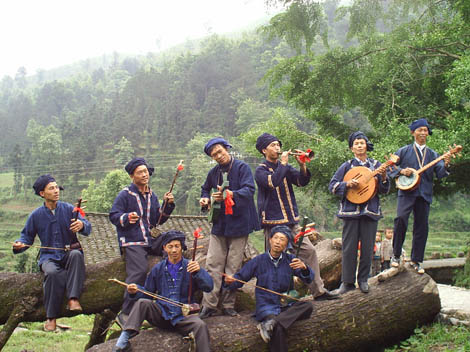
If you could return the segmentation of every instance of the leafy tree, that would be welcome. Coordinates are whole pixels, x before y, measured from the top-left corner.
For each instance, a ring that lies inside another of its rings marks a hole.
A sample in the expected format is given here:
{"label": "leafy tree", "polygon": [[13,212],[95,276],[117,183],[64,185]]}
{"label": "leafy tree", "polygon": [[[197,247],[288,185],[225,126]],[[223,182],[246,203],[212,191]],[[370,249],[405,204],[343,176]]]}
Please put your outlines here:
{"label": "leafy tree", "polygon": [[123,166],[133,158],[134,154],[134,150],[132,147],[131,143],[124,137],[122,137],[120,141],[117,143],[113,149],[113,154],[115,157],[115,162],[117,166]]}

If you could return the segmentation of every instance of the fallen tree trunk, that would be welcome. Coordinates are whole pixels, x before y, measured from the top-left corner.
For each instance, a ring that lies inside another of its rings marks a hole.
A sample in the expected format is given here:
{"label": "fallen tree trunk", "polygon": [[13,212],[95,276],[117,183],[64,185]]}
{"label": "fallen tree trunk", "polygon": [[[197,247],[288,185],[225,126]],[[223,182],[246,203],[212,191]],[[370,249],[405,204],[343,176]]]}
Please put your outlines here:
{"label": "fallen tree trunk", "polygon": [[[42,283],[43,279],[41,274],[0,273],[0,324],[5,324],[15,311],[15,319],[11,319],[4,327],[0,334],[0,349],[5,345],[17,324],[23,321],[44,321],[46,317],[43,302]],[[80,299],[84,314],[93,314],[102,313],[106,308],[116,313],[119,311],[122,304],[123,288],[106,280],[110,278],[125,279],[125,266],[120,257],[108,261],[96,264],[86,265],[86,279],[84,291]],[[332,247],[331,240],[323,240],[316,246],[322,274],[325,279],[325,285],[330,288],[337,286],[341,275],[341,251]],[[244,291],[248,294],[238,296],[237,309],[251,309],[254,305],[254,288]],[[198,251],[196,259],[203,265],[205,263],[208,246],[209,236],[198,242],[205,247]],[[259,253],[249,244],[245,250],[245,260],[249,260]],[[61,317],[70,317],[79,313],[66,310],[64,301]],[[35,303],[29,306],[27,311],[19,305],[18,296],[25,302],[29,301]],[[149,269],[159,260],[159,257],[149,257]],[[95,331],[102,329],[102,323],[96,322],[100,327]],[[192,247],[192,241],[187,241],[188,247]],[[184,254],[190,256],[191,250]],[[92,336],[92,340],[98,337]]]}
{"label": "fallen tree trunk", "polygon": [[[315,309],[310,319],[298,322],[289,330],[289,351],[363,351],[375,347],[396,343],[412,334],[417,325],[430,323],[440,311],[440,300],[436,284],[427,274],[420,275],[412,270],[401,268],[402,272],[394,276],[381,277],[381,283],[376,276],[369,281],[372,290],[367,294],[361,293],[358,289],[347,293],[340,300],[313,302]],[[223,316],[217,316],[206,319],[211,337],[211,347],[213,351],[266,351],[266,344],[262,341],[256,326],[256,322],[251,316],[251,312],[243,312],[240,317],[234,318]],[[130,341],[135,351],[188,351],[188,344],[176,333],[154,329],[142,332]],[[88,351],[99,352],[110,351],[117,340],[111,340],[103,344],[94,346]]]}

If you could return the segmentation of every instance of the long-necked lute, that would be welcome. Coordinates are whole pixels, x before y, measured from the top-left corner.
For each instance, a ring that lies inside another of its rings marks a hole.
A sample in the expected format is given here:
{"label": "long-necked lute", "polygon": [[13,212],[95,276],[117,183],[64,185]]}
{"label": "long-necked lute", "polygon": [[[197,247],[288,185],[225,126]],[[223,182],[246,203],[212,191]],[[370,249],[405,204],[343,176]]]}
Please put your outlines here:
{"label": "long-necked lute", "polygon": [[389,160],[373,171],[366,167],[362,166],[352,167],[345,175],[343,181],[347,182],[348,181],[354,179],[358,181],[358,186],[347,189],[346,197],[349,201],[355,204],[362,204],[374,197],[377,192],[378,186],[378,180],[374,177],[378,174],[381,173],[388,167],[398,162],[399,157],[395,155],[391,155]]}
{"label": "long-necked lute", "polygon": [[405,191],[412,191],[418,187],[421,180],[421,174],[431,167],[438,163],[438,162],[442,160],[448,155],[452,155],[458,153],[462,150],[462,145],[458,145],[452,148],[447,152],[422,167],[418,170],[411,168],[413,172],[410,176],[400,175],[396,180],[396,185],[398,189]]}

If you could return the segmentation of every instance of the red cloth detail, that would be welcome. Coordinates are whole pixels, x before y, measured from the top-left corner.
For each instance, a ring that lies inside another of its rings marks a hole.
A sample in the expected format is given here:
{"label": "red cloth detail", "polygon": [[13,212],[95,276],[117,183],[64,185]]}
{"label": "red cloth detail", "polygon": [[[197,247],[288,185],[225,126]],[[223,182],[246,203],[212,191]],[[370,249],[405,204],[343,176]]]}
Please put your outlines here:
{"label": "red cloth detail", "polygon": [[202,228],[200,227],[196,229],[193,233],[194,238],[200,238],[201,236]]}
{"label": "red cloth detail", "polygon": [[307,151],[303,154],[299,156],[299,160],[303,163],[306,163],[311,161],[311,160],[308,156],[308,155],[311,151],[311,149],[307,149]]}
{"label": "red cloth detail", "polygon": [[233,215],[233,210],[232,208],[235,204],[232,198],[231,194],[227,189],[226,194],[226,196],[224,201],[225,205],[225,215]]}
{"label": "red cloth detail", "polygon": [[294,238],[294,243],[296,244],[300,238],[300,237],[304,236],[309,233],[314,231],[316,230],[312,227],[313,228],[309,228],[304,231],[300,231]]}
{"label": "red cloth detail", "polygon": [[179,164],[177,167],[178,172],[179,171],[182,171],[184,169],[184,165],[183,164]]}
{"label": "red cloth detail", "polygon": [[84,210],[78,207],[74,207],[73,212],[79,212],[79,214],[83,217],[85,217],[85,212],[83,211]]}

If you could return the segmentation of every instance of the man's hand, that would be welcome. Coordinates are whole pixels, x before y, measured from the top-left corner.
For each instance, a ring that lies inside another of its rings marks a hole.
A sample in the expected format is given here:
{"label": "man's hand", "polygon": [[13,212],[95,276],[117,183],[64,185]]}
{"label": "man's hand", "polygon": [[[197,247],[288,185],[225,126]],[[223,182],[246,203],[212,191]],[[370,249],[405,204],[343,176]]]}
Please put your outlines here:
{"label": "man's hand", "polygon": [[352,179],[346,182],[346,187],[349,188],[354,188],[358,186],[359,185],[359,181],[355,179]]}
{"label": "man's hand", "polygon": [[170,192],[166,192],[163,198],[163,200],[170,204],[174,203],[174,197],[172,193]]}
{"label": "man's hand", "polygon": [[413,169],[411,168],[400,169],[400,174],[401,174],[408,177],[412,175],[413,173]]}
{"label": "man's hand", "polygon": [[27,246],[24,243],[17,241],[15,243],[14,241],[13,248],[14,250],[18,250],[23,248]]}
{"label": "man's hand", "polygon": [[78,220],[75,221],[75,219],[71,219],[72,222],[69,229],[73,232],[75,233],[81,231],[83,229],[84,225],[82,221],[78,219]]}
{"label": "man's hand", "polygon": [[280,155],[280,160],[281,164],[285,165],[284,166],[288,164],[289,154],[290,150],[288,151],[286,151],[282,152],[281,157]]}
{"label": "man's hand", "polygon": [[136,212],[132,212],[128,214],[128,219],[130,224],[135,224],[139,219],[140,218]]}
{"label": "man's hand", "polygon": [[137,285],[132,283],[127,286],[127,290],[129,294],[136,294],[137,292]]}
{"label": "man's hand", "polygon": [[234,281],[235,283],[235,279],[233,277],[226,275],[225,277],[224,275],[224,280],[227,285],[229,285],[233,283]]}
{"label": "man's hand", "polygon": [[224,201],[223,194],[222,186],[217,185],[219,186],[217,186],[218,191],[213,193],[212,196],[213,197],[215,201],[220,202]]}
{"label": "man's hand", "polygon": [[307,269],[306,265],[298,258],[294,258],[290,264],[289,264],[291,268],[295,270],[298,269],[303,269],[303,270]]}
{"label": "man's hand", "polygon": [[198,262],[196,261],[191,261],[188,263],[187,270],[190,273],[195,273],[199,271],[200,270],[200,266]]}
{"label": "man's hand", "polygon": [[200,198],[199,203],[201,207],[204,207],[209,206],[210,201],[209,198],[207,198],[203,197],[205,198]]}

